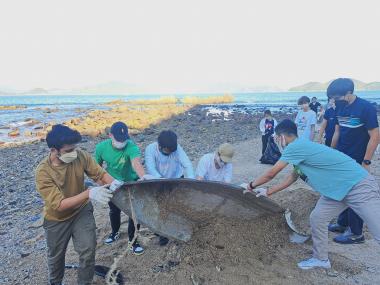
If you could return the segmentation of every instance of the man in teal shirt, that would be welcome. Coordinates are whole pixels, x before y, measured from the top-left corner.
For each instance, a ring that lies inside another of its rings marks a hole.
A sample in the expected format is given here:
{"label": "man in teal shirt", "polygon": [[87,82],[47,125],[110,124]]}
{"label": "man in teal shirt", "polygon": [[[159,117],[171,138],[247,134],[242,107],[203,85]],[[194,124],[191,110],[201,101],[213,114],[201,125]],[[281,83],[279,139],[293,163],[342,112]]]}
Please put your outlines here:
{"label": "man in teal shirt", "polygon": [[[135,181],[144,176],[145,172],[140,160],[141,154],[137,145],[129,137],[127,125],[122,122],[117,122],[112,125],[110,133],[110,138],[96,145],[95,158],[98,164],[102,165],[104,162],[107,171],[112,177],[122,182]],[[112,232],[105,241],[106,244],[110,244],[119,238],[119,232],[121,221],[121,211],[111,202],[109,202],[110,212],[110,217]],[[135,226],[132,219],[129,217],[128,233],[129,237],[129,241],[132,241],[135,231]],[[136,241],[133,246],[133,253],[137,255],[142,254],[144,250]]]}
{"label": "man in teal shirt", "polygon": [[[380,223],[378,219],[380,215],[380,189],[373,176],[348,156],[332,148],[303,139],[298,138],[296,125],[290,120],[283,120],[275,129],[277,143],[283,151],[281,158],[272,168],[247,186],[248,191],[255,192],[257,197],[262,196],[267,197],[286,188],[296,181],[301,173],[304,179],[313,189],[321,194],[320,198],[310,217],[310,222],[312,230],[313,248],[313,257],[297,264],[302,269],[309,269],[317,267],[328,268],[332,267],[328,258],[328,223],[338,214],[350,206],[367,224],[369,230],[380,244]],[[255,188],[270,181],[289,164],[295,166],[296,170],[280,184],[267,188]]]}

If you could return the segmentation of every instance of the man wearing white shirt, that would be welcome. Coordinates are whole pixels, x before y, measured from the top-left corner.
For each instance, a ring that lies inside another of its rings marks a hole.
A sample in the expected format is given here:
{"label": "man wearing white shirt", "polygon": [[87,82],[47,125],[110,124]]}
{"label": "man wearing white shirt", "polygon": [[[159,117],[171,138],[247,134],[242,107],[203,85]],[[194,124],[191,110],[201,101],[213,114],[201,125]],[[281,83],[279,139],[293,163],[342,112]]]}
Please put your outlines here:
{"label": "man wearing white shirt", "polygon": [[158,137],[158,141],[147,146],[145,152],[145,163],[148,174],[156,178],[178,178],[182,177],[189,178],[194,178],[194,173],[192,164],[182,147],[177,142],[177,136],[173,131],[167,130],[160,133]]}
{"label": "man wearing white shirt", "polygon": [[[161,132],[158,137],[158,141],[147,146],[145,150],[145,162],[147,173],[153,177],[151,178],[179,178],[183,177],[188,178],[194,178],[194,173],[192,163],[182,148],[177,142],[177,136],[173,131],[167,130]],[[168,243],[168,238],[161,236],[160,237],[159,243],[162,247]]]}
{"label": "man wearing white shirt", "polygon": [[196,172],[196,178],[199,180],[220,181],[221,182],[230,183],[232,179],[232,158],[234,154],[234,150],[232,144],[225,143],[220,145],[215,153],[209,153],[203,156],[200,160],[197,167]]}

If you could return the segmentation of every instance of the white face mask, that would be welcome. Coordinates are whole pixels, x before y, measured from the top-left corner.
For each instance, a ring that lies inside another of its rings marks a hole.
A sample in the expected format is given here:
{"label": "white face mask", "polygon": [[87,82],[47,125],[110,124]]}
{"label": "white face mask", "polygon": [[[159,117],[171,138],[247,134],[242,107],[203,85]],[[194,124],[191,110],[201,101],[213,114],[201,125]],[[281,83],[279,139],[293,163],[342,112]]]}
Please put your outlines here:
{"label": "white face mask", "polygon": [[117,149],[122,149],[127,145],[127,141],[123,142],[119,142],[113,139],[112,141],[112,145]]}
{"label": "white face mask", "polygon": [[73,151],[72,151],[68,153],[63,154],[58,157],[62,162],[66,163],[70,163],[77,159],[78,155],[76,150],[75,150]]}
{"label": "white face mask", "polygon": [[217,165],[221,168],[223,168],[225,166],[225,162],[222,161],[218,153],[215,155],[215,161]]}

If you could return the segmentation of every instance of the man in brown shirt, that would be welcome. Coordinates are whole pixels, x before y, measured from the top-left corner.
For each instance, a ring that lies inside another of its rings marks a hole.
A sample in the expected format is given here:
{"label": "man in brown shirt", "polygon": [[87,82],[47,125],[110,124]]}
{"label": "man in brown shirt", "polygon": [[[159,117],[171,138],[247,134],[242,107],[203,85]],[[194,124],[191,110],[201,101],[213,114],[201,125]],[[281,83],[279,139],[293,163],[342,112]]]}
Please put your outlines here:
{"label": "man in brown shirt", "polygon": [[112,196],[111,191],[104,186],[85,189],[84,182],[85,175],[102,185],[112,183],[114,179],[97,164],[88,152],[75,148],[81,140],[81,133],[62,125],[55,125],[46,137],[47,144],[50,149],[50,153],[38,166],[36,170],[36,186],[44,201],[44,227],[46,236],[48,251],[49,285],[62,285],[65,265],[65,255],[68,243],[71,238],[75,249],[79,256],[78,285],[91,284],[94,273],[96,238],[95,230],[96,226],[93,214],[93,209],[90,199],[107,204]]}

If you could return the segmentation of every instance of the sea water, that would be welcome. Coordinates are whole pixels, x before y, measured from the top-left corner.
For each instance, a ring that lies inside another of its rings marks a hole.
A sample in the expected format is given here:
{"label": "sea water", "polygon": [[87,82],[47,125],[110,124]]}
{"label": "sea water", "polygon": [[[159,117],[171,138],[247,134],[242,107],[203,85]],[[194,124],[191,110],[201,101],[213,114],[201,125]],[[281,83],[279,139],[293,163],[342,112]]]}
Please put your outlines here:
{"label": "sea water", "polygon": [[[85,116],[88,111],[96,110],[109,109],[103,104],[115,100],[124,100],[126,101],[140,99],[140,100],[153,99],[164,97],[163,95],[147,94],[145,95],[28,95],[0,96],[0,106],[24,106],[24,108],[13,110],[0,110],[0,141],[11,141],[16,140],[7,136],[10,130],[17,127],[21,127],[25,124],[25,120],[31,118],[42,123],[52,122],[61,123],[75,117]],[[236,112],[261,112],[265,109],[270,109],[273,111],[284,110],[291,111],[297,107],[297,99],[302,96],[317,97],[319,102],[326,105],[327,99],[325,92],[268,92],[264,93],[232,93],[235,99],[234,103],[209,106],[209,108],[219,108]],[[362,98],[380,105],[380,91],[364,91],[355,93]],[[213,96],[221,94],[197,94],[191,96],[204,97]],[[180,99],[188,95],[170,94]]]}

